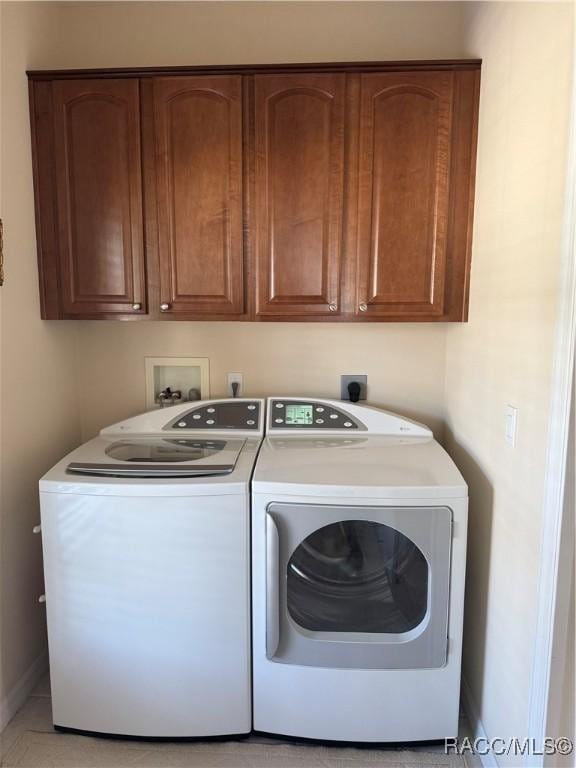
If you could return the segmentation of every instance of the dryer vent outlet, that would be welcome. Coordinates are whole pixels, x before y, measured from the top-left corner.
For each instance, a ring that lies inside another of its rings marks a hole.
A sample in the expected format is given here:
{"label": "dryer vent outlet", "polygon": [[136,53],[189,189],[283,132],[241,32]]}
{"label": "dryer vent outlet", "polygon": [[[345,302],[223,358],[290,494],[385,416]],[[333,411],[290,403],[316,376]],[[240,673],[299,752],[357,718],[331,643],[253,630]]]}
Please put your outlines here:
{"label": "dryer vent outlet", "polygon": [[367,400],[367,375],[341,375],[341,392],[340,399],[343,401],[351,401],[351,396],[348,388],[350,384],[358,384],[360,388],[358,400]]}

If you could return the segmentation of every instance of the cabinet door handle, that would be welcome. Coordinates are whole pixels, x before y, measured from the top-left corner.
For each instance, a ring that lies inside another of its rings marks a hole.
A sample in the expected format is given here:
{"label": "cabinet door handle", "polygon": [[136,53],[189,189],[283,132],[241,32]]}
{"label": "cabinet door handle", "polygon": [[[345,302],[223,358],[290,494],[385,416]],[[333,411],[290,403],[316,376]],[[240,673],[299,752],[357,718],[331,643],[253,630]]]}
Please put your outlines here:
{"label": "cabinet door handle", "polygon": [[160,306],[160,310],[163,312],[165,312],[169,310],[170,308],[170,304],[168,303],[162,303]]}
{"label": "cabinet door handle", "polygon": [[338,307],[336,303],[330,303],[328,308],[330,312],[334,312],[337,311]]}
{"label": "cabinet door handle", "polygon": [[359,307],[359,311],[364,312],[368,311],[368,307],[366,303],[360,303],[358,309]]}
{"label": "cabinet door handle", "polygon": [[45,594],[41,594],[43,595],[39,596],[38,601],[40,603],[45,603],[46,601],[46,596]]}
{"label": "cabinet door handle", "polygon": [[140,303],[133,303],[132,305],[132,309],[136,311],[141,310],[142,308],[142,304]]}
{"label": "cabinet door handle", "polygon": [[37,524],[39,525],[34,526],[32,530],[33,533],[35,534],[39,534],[41,531],[41,524]]}

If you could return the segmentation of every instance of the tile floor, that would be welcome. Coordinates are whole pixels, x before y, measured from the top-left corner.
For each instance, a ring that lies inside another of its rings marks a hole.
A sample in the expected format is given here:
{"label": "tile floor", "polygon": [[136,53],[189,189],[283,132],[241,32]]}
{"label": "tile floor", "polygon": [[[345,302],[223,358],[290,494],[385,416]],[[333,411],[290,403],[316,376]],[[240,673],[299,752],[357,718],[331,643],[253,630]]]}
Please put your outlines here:
{"label": "tile floor", "polygon": [[[279,740],[255,737],[240,741],[216,742],[161,743],[95,738],[55,732],[52,727],[49,680],[46,676],[2,734],[0,745],[0,765],[4,768],[379,768],[478,768],[479,763],[457,756],[444,754],[443,746],[427,746],[410,749],[383,749],[315,746],[290,743]],[[461,721],[461,736],[468,732],[466,721]]]}

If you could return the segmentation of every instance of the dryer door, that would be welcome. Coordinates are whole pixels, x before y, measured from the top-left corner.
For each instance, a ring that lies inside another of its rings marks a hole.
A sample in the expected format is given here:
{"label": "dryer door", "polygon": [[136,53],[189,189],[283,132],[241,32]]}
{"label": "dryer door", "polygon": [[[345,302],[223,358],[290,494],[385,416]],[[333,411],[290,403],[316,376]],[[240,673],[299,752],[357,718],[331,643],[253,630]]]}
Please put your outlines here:
{"label": "dryer door", "polygon": [[442,667],[446,662],[452,512],[446,507],[348,507],[274,503],[267,509],[267,656],[275,661],[294,664],[338,668],[394,669]]}

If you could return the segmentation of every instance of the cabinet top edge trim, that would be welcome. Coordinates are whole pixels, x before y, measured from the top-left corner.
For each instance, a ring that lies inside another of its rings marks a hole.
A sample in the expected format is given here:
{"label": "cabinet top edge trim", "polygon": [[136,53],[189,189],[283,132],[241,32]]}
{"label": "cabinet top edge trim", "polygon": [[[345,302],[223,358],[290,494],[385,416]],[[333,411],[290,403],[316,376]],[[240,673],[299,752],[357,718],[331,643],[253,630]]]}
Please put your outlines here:
{"label": "cabinet top edge trim", "polygon": [[477,70],[481,68],[482,59],[462,59],[442,60],[417,60],[350,62],[301,63],[250,65],[212,65],[165,67],[143,67],[84,69],[29,70],[26,73],[30,80],[44,80],[92,78],[141,78],[159,76],[183,76],[197,74],[237,74],[244,75],[325,72],[361,73],[366,72],[437,70]]}

